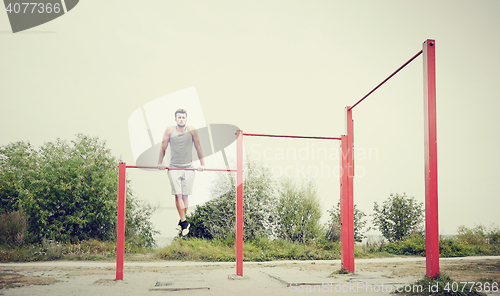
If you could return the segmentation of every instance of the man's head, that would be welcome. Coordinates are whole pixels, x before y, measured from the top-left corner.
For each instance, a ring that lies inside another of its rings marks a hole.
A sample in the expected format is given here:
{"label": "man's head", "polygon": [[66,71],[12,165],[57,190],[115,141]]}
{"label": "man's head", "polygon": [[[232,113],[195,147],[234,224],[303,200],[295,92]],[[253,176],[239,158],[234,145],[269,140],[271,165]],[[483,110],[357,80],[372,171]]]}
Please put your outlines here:
{"label": "man's head", "polygon": [[175,113],[175,119],[178,126],[182,128],[183,127],[186,125],[187,117],[187,111],[183,109],[178,109]]}

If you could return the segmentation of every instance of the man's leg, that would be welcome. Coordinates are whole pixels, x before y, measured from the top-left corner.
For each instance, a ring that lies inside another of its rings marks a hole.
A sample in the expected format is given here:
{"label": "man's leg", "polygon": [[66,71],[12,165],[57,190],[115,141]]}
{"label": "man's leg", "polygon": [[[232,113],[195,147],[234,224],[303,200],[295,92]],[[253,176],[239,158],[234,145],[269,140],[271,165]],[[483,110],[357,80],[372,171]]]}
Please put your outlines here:
{"label": "man's leg", "polygon": [[189,232],[190,224],[186,221],[186,217],[189,204],[188,198],[188,194],[192,194],[192,188],[194,177],[194,171],[183,171],[183,176],[181,184],[182,190],[183,195],[178,195],[177,199],[179,204],[183,206],[178,207],[179,216],[182,218],[179,224],[181,226],[182,236],[186,236]]}
{"label": "man's leg", "polygon": [[182,236],[188,235],[190,224],[186,221],[186,217],[188,205],[188,196],[179,194],[175,196],[175,201],[177,210],[180,217],[180,221],[177,229],[182,232]]}
{"label": "man's leg", "polygon": [[188,195],[183,195],[182,197],[185,208],[184,209],[184,214],[186,218],[187,215],[187,211],[189,206]]}
{"label": "man's leg", "polygon": [[169,170],[168,175],[172,191],[173,196],[174,194],[175,204],[181,221],[185,220],[185,209],[184,211],[185,206],[182,197],[182,171],[174,170]]}
{"label": "man's leg", "polygon": [[175,204],[180,218],[181,222],[186,220],[187,207],[184,202],[184,196],[180,194],[176,194],[178,195],[175,195]]}

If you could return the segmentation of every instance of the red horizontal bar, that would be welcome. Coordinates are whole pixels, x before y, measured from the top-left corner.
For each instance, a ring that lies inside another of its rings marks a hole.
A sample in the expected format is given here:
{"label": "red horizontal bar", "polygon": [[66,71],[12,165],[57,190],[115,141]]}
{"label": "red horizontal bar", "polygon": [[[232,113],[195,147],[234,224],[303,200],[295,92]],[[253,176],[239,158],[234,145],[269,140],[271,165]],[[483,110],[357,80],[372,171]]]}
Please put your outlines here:
{"label": "red horizontal bar", "polygon": [[357,105],[360,103],[386,82],[407,65],[411,62],[421,54],[422,54],[423,50],[422,50],[415,55],[409,60],[394,72],[387,78],[378,85],[366,95],[357,102],[351,107],[348,109],[351,110]]}
{"label": "red horizontal bar", "polygon": [[339,137],[322,137],[304,136],[298,136],[280,135],[262,134],[257,134],[243,133],[244,136],[248,136],[267,137],[271,137],[290,138],[297,138],[316,139],[322,139],[337,140],[341,140],[341,138]]}
{"label": "red horizontal bar", "polygon": [[[164,169],[171,170],[193,170],[197,171],[199,169],[197,168],[181,168],[167,167]],[[126,166],[126,168],[131,168],[148,169],[158,169],[158,167],[140,166]],[[223,171],[232,172],[236,172],[236,170],[226,169],[213,169],[207,168],[202,171]]]}

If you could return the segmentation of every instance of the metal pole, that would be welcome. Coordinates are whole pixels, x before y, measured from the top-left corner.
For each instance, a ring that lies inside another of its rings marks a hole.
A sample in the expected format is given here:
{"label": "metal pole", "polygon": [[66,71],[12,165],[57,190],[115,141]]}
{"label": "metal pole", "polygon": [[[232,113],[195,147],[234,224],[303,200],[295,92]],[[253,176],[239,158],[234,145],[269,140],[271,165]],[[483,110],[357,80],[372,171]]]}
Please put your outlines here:
{"label": "metal pole", "polygon": [[[130,168],[147,169],[157,169],[158,171],[158,167],[146,166],[126,166],[126,168]],[[169,167],[164,168],[167,170],[191,170],[196,171],[199,169],[197,168],[181,168]],[[202,171],[219,171],[236,172],[236,170],[228,169],[218,169],[206,168]]]}
{"label": "metal pole", "polygon": [[117,223],[117,239],[116,262],[116,280],[123,280],[124,253],[125,222],[125,205],[126,175],[126,165],[124,162],[120,162],[119,165],[118,188],[118,200]]}
{"label": "metal pole", "polygon": [[355,269],[354,260],[354,225],[353,202],[353,180],[355,172],[354,169],[355,168],[354,161],[354,137],[352,113],[352,108],[346,107],[347,138],[347,177],[348,187],[347,194],[348,192],[347,205],[347,225],[348,241],[347,239],[348,247],[348,264],[346,269],[350,272],[354,273]]}
{"label": "metal pole", "polygon": [[388,77],[378,85],[366,95],[357,102],[351,107],[349,108],[351,109],[358,105],[360,103],[386,82],[401,70],[416,58],[421,54],[422,54],[423,51],[420,51],[409,60],[405,63]]}
{"label": "metal pole", "polygon": [[337,137],[328,137],[308,136],[301,136],[281,135],[263,134],[245,133],[242,135],[246,136],[265,137],[269,137],[288,138],[297,138],[314,139],[318,139],[337,140],[341,140],[341,138]]}
{"label": "metal pole", "polygon": [[425,189],[426,243],[426,275],[430,277],[435,277],[439,275],[439,240],[438,217],[438,198],[437,165],[437,126],[436,103],[436,81],[435,58],[435,40],[428,39],[423,43],[424,61],[424,121],[425,129],[424,133],[425,167]]}
{"label": "metal pole", "polygon": [[243,131],[239,130],[237,133],[237,184],[236,193],[237,191],[236,206],[236,276],[243,276]]}
{"label": "metal pole", "polygon": [[346,270],[350,269],[349,263],[348,234],[348,188],[349,190],[348,181],[348,165],[347,158],[348,154],[347,137],[346,135],[341,135],[341,177],[340,179],[341,183],[340,206],[340,215],[341,223],[340,227],[341,251],[341,266]]}

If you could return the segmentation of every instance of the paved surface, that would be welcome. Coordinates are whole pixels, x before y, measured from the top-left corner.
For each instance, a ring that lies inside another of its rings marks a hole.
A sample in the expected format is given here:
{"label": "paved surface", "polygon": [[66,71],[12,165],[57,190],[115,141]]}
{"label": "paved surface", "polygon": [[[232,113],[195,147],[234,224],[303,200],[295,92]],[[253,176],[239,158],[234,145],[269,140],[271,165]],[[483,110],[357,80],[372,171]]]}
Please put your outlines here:
{"label": "paved surface", "polygon": [[[328,260],[324,261],[277,261],[258,263],[244,263],[244,278],[235,276],[235,262],[220,263],[167,261],[155,262],[125,262],[124,281],[115,281],[115,262],[60,262],[18,263],[0,264],[0,270],[34,276],[53,277],[58,283],[42,286],[29,286],[0,290],[0,295],[104,295],[108,296],[121,295],[206,295],[307,295],[313,294],[358,295],[394,295],[389,292],[403,289],[418,278],[412,277],[398,277],[388,276],[390,268],[386,271],[370,272],[360,270],[353,274],[340,275],[331,273],[340,269],[340,260]],[[425,258],[396,258],[356,259],[356,265],[372,263],[425,262]],[[483,256],[485,257],[442,258],[441,261],[487,259],[500,260],[500,256]]]}

